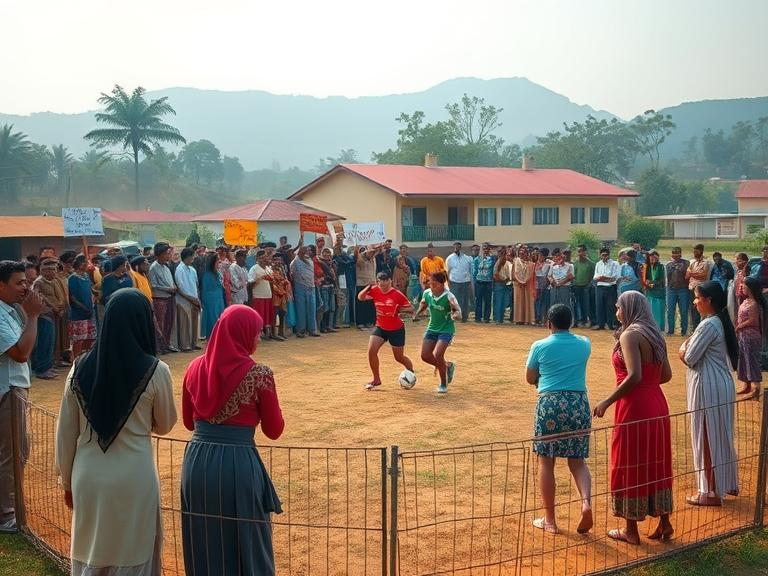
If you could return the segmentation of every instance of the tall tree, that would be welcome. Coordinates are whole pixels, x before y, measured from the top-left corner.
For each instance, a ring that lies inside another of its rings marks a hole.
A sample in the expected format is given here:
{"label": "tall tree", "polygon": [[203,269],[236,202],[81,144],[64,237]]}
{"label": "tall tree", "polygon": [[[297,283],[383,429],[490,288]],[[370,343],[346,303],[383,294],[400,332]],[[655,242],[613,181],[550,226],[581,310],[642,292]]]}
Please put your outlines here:
{"label": "tall tree", "polygon": [[79,162],[90,174],[94,174],[100,170],[110,159],[109,154],[103,150],[90,150],[79,157]]}
{"label": "tall tree", "polygon": [[188,143],[184,148],[180,154],[181,159],[185,169],[189,173],[193,175],[198,185],[201,177],[205,179],[209,186],[214,179],[218,179],[223,173],[221,154],[218,148],[209,140],[204,139]]}
{"label": "tall tree", "polygon": [[724,131],[720,130],[715,133],[710,129],[706,129],[702,139],[704,157],[708,163],[715,167],[718,174],[727,167],[731,164],[733,154],[730,141],[725,135]]}
{"label": "tall tree", "polygon": [[232,190],[240,187],[244,176],[244,169],[240,162],[238,157],[232,157],[224,155],[222,161],[222,167],[223,179]]}
{"label": "tall tree", "polygon": [[51,146],[52,162],[52,169],[56,179],[57,186],[60,192],[64,191],[65,182],[69,175],[70,168],[73,161],[73,156],[69,153],[67,148],[62,144]]}
{"label": "tall tree", "polygon": [[474,96],[470,97],[465,92],[460,103],[454,103],[446,105],[451,121],[452,126],[456,132],[456,137],[459,142],[467,144],[487,144],[492,145],[498,139],[492,132],[503,125],[498,116],[503,112],[503,108],[497,108],[491,105],[486,105],[484,99]]}
{"label": "tall tree", "polygon": [[6,203],[17,200],[19,186],[23,180],[29,177],[30,170],[29,163],[32,150],[32,143],[27,139],[27,135],[20,132],[13,132],[13,124],[4,124],[0,129],[0,194]]}
{"label": "tall tree", "polygon": [[643,116],[638,116],[631,122],[630,127],[636,138],[639,153],[648,156],[652,168],[659,168],[659,147],[672,132],[676,127],[671,115],[665,115],[651,109],[644,112]]}
{"label": "tall tree", "polygon": [[147,102],[144,96],[146,91],[141,87],[137,87],[129,96],[120,85],[115,85],[110,95],[103,93],[98,101],[105,106],[105,111],[95,114],[96,121],[113,127],[92,130],[84,137],[98,147],[121,146],[123,150],[131,152],[134,166],[135,202],[137,210],[141,208],[139,177],[139,153],[150,158],[153,154],[153,147],[163,143],[182,144],[187,142],[177,129],[161,120],[163,116],[170,114],[175,115],[175,111],[167,102],[165,97]]}

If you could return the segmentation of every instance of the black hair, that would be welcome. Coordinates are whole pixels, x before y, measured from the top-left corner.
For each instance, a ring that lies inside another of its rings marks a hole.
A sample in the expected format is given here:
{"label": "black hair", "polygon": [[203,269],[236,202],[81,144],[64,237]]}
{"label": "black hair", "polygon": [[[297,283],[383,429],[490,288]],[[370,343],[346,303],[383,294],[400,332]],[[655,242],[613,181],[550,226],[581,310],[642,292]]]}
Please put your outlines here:
{"label": "black hair", "polygon": [[0,262],[0,282],[7,284],[14,273],[25,273],[25,267],[23,263],[16,261],[4,260]]}
{"label": "black hair", "polygon": [[573,316],[570,308],[564,304],[559,303],[550,307],[547,314],[547,319],[552,327],[559,330],[569,330],[572,324]]}
{"label": "black hair", "polygon": [[170,245],[165,242],[159,242],[154,245],[153,250],[155,257],[157,257],[165,253],[170,249]]}
{"label": "black hair", "polygon": [[610,249],[607,247],[602,247],[599,252],[600,255],[605,254],[609,254],[610,256]]}
{"label": "black hair", "polygon": [[440,284],[445,284],[447,277],[446,279],[446,274],[443,272],[436,272],[431,274],[431,278],[437,282],[442,283]]}
{"label": "black hair", "polygon": [[749,261],[749,258],[747,254],[743,252],[736,254],[736,258],[744,261],[747,262]]}
{"label": "black hair", "polygon": [[712,254],[712,256],[713,258],[718,257],[722,257],[722,253],[717,251]]}
{"label": "black hair", "polygon": [[204,266],[205,271],[212,272],[210,273],[217,274],[217,268],[218,256],[215,252],[211,252],[206,255]]}
{"label": "black hair", "polygon": [[132,269],[133,270],[137,272],[138,272],[138,267],[142,264],[146,262],[147,262],[147,258],[144,256],[134,256],[130,261],[130,265]]}
{"label": "black hair", "polygon": [[26,261],[22,264],[24,264],[24,270],[33,269],[37,270],[38,266],[35,262],[27,261]]}
{"label": "black hair", "polygon": [[682,251],[681,247],[677,246],[671,249],[671,253],[682,253]]}
{"label": "black hair", "polygon": [[587,251],[587,248],[585,244],[580,244],[577,246],[577,250],[582,250]]}
{"label": "black hair", "polygon": [[381,281],[391,280],[391,276],[388,272],[382,271],[377,274],[377,279]]}
{"label": "black hair", "polygon": [[79,254],[73,259],[72,264],[73,268],[75,269],[79,268],[82,264],[87,262],[87,257],[83,254]]}
{"label": "black hair", "polygon": [[191,247],[185,247],[181,252],[180,257],[182,261],[186,259],[186,258],[193,257],[195,253],[194,249]]}
{"label": "black hair", "polygon": [[266,251],[262,249],[263,250],[258,250],[255,255],[258,258],[266,255]]}
{"label": "black hair", "polygon": [[42,255],[43,252],[47,250],[55,250],[54,246],[46,245],[45,246],[41,246],[39,249],[39,255]]}
{"label": "black hair", "polygon": [[540,255],[541,253],[545,258],[549,256],[550,252],[548,248],[544,247],[543,247],[538,251],[540,251]]}
{"label": "black hair", "polygon": [[247,257],[247,250],[241,249],[240,249],[235,252],[235,258],[238,258],[243,257],[243,258]]}
{"label": "black hair", "polygon": [[693,250],[699,250],[703,252],[704,250],[704,245],[700,243],[693,246]]}
{"label": "black hair", "polygon": [[640,279],[641,275],[640,266],[636,259],[637,253],[633,248],[624,252],[628,259],[628,264],[633,270],[637,278]]}
{"label": "black hair", "polygon": [[69,264],[69,263],[73,262],[77,255],[77,252],[71,250],[67,250],[62,253],[59,258],[60,262]]}
{"label": "black hair", "polygon": [[768,307],[762,295],[762,286],[760,281],[757,277],[749,276],[745,278],[744,283],[749,289],[760,308],[760,319],[764,318]]}
{"label": "black hair", "polygon": [[738,364],[739,351],[737,338],[727,307],[727,295],[718,281],[708,281],[700,284],[695,289],[702,297],[709,298],[712,306],[717,316],[721,321],[724,330],[725,342],[729,358],[731,362],[731,367],[735,369]]}

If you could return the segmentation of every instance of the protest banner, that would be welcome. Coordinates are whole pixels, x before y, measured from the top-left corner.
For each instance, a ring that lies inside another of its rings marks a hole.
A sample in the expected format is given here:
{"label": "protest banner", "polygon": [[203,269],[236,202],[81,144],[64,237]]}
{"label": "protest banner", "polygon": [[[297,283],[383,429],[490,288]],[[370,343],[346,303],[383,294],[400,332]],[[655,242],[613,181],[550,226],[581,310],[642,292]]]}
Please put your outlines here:
{"label": "protest banner", "polygon": [[300,213],[299,228],[300,232],[312,232],[324,235],[327,233],[327,216],[305,213]]}
{"label": "protest banner", "polygon": [[224,220],[224,242],[229,245],[242,246],[255,246],[257,243],[257,222],[252,220]]}
{"label": "protest banner", "polygon": [[74,208],[62,208],[62,218],[65,238],[73,237],[104,236],[101,209],[102,208],[74,207]]}
{"label": "protest banner", "polygon": [[384,242],[386,238],[384,230],[384,226],[383,222],[371,222],[367,223],[343,223],[344,242],[348,245],[353,246],[375,244],[379,244]]}

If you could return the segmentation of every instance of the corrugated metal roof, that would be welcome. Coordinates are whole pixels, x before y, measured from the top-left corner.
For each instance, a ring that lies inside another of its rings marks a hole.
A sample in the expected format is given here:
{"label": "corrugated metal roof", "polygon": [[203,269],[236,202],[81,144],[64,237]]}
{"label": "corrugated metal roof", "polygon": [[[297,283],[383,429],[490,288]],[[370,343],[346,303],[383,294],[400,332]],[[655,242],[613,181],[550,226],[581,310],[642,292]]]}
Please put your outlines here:
{"label": "corrugated metal roof", "polygon": [[145,224],[155,224],[168,223],[187,222],[191,221],[195,214],[190,212],[168,212],[149,210],[140,210],[118,211],[102,209],[102,219],[106,221],[126,223]]}
{"label": "corrugated metal roof", "polygon": [[746,180],[741,182],[735,194],[736,199],[753,198],[764,198],[768,199],[768,180]]}
{"label": "corrugated metal roof", "polygon": [[402,196],[534,196],[630,197],[638,196],[637,192],[612,185],[571,170],[561,169],[538,169],[526,170],[515,168],[487,167],[431,167],[402,165],[340,164],[292,195],[290,199],[297,199],[328,177],[340,171],[351,172],[376,183]]}
{"label": "corrugated metal roof", "polygon": [[214,212],[197,216],[190,221],[205,221],[214,222],[239,219],[260,221],[264,222],[271,221],[298,221],[300,213],[307,213],[325,216],[329,220],[344,220],[343,216],[316,209],[299,202],[281,199],[268,199],[253,203],[224,209]]}
{"label": "corrugated metal roof", "polygon": [[34,238],[51,237],[63,237],[63,221],[61,217],[55,216],[0,216],[0,237],[5,238],[9,238],[30,237]]}

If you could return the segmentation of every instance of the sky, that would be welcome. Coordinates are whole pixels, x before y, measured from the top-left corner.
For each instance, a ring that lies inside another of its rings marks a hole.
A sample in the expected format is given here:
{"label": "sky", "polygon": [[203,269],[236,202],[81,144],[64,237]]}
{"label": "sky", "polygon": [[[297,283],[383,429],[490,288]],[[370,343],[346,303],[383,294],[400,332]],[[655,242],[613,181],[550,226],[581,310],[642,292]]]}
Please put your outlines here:
{"label": "sky", "polygon": [[0,0],[0,23],[3,39],[0,54],[0,112],[19,114],[46,111],[73,113],[97,109],[97,97],[117,83],[130,90],[139,84],[149,90],[179,86],[224,90],[263,90],[278,94],[367,96],[421,91],[450,78],[471,76],[480,78],[525,77],[580,103],[628,118],[645,111],[702,99],[768,96],[768,33],[768,0],[421,0],[317,0],[134,0],[127,2],[84,0]]}

